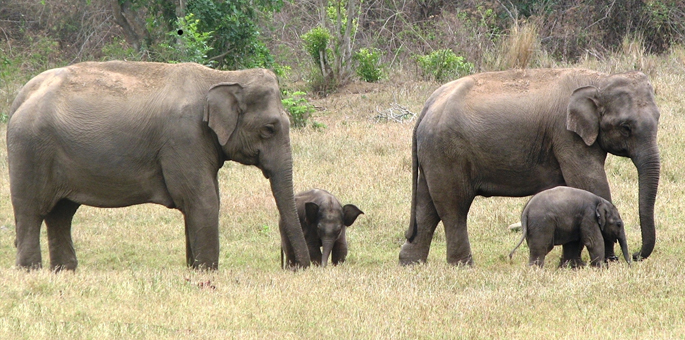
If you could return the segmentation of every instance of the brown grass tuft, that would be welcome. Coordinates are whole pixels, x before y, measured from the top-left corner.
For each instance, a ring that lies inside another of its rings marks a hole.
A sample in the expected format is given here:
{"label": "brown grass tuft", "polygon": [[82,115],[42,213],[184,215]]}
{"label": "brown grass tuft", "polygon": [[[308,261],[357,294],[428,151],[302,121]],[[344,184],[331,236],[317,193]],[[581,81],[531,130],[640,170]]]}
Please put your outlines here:
{"label": "brown grass tuft", "polygon": [[522,24],[515,23],[511,28],[509,33],[506,38],[502,40],[501,49],[501,58],[498,67],[500,69],[508,69],[512,68],[525,69],[531,64],[536,54],[540,49],[540,44],[538,36],[538,29],[536,24],[532,22],[526,22]]}

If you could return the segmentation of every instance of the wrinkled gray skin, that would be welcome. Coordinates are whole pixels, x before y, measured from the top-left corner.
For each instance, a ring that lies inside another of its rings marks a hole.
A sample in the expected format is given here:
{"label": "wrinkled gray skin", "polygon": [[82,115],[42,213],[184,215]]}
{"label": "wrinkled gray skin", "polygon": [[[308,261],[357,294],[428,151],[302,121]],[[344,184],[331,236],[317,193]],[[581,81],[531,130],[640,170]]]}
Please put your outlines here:
{"label": "wrinkled gray skin", "polygon": [[[522,227],[522,236],[519,242],[509,255],[510,260],[525,238],[529,249],[529,265],[544,266],[545,256],[552,250],[555,245],[564,245],[579,242],[587,248],[590,255],[591,265],[598,267],[605,266],[605,242],[613,244],[618,242],[627,263],[631,262],[624,229],[624,224],[616,207],[610,202],[598,196],[584,190],[561,186],[540,192],[531,198],[523,210],[521,219]],[[580,257],[560,264],[575,267],[585,266]]]}
{"label": "wrinkled gray skin", "polygon": [[169,64],[113,61],[104,63],[88,62],[46,71],[29,81],[22,89],[12,105],[7,131],[7,139],[11,193],[16,222],[17,267],[38,268],[42,266],[39,238],[41,223],[46,221],[51,270],[76,269],[77,261],[71,235],[72,217],[81,204],[98,207],[122,207],[144,203],[155,203],[179,210],[184,214],[187,265],[194,268],[217,269],[219,256],[219,190],[216,173],[226,160],[257,166],[269,180],[282,220],[281,235],[294,245],[287,256],[295,265],[305,267],[310,263],[304,238],[297,219],[292,182],[292,163],[289,136],[289,120],[282,106],[276,77],[269,70],[217,71],[195,64]]}
{"label": "wrinkled gray skin", "polygon": [[[472,255],[466,225],[468,211],[476,195],[524,197],[560,185],[581,188],[611,201],[611,195],[604,168],[607,153],[631,158],[637,170],[639,179],[639,211],[642,236],[642,248],[633,258],[646,258],[651,254],[655,244],[654,207],[659,178],[660,162],[657,144],[658,109],[655,103],[653,89],[646,76],[639,72],[611,75],[580,69],[533,69],[475,74],[450,82],[437,89],[427,101],[415,127],[412,146],[413,182],[410,224],[399,257],[401,265],[426,261],[437,222],[443,221],[447,246],[447,262],[455,264],[472,264]],[[564,246],[563,260],[578,259],[583,246],[579,241]],[[615,260],[613,245],[606,243],[605,258]]]}
{"label": "wrinkled gray skin", "polygon": [[[329,255],[334,266],[345,261],[348,251],[346,236],[346,228],[352,225],[359,215],[364,213],[359,208],[351,204],[342,205],[332,194],[324,190],[314,189],[299,193],[295,197],[297,210],[301,226],[309,249],[310,259],[313,264],[327,266]],[[282,251],[286,250],[291,246],[285,242],[282,246]],[[285,265],[282,258],[281,266]],[[293,265],[288,261],[287,266]]]}

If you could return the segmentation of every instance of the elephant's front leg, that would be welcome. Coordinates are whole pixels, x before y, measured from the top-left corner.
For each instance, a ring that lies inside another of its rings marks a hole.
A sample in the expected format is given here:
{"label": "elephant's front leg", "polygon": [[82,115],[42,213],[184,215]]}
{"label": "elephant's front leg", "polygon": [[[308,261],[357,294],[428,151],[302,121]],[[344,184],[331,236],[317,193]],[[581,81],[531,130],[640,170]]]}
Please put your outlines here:
{"label": "elephant's front leg", "polygon": [[[559,151],[555,150],[555,154],[560,165],[566,186],[582,189],[593,193],[611,202],[612,201],[610,189],[606,174],[604,167],[604,162],[606,158],[606,152],[597,146],[587,149],[583,145],[584,152],[580,158],[578,152]],[[618,260],[614,251],[614,244],[605,243],[605,259],[610,260]],[[571,260],[564,257],[562,261],[567,260]]]}
{"label": "elephant's front leg", "polygon": [[321,246],[321,241],[317,238],[315,239],[306,239],[310,257],[310,260],[313,265],[317,265],[317,266],[321,265],[322,255]]}
{"label": "elephant's front leg", "polygon": [[[186,261],[188,266],[197,269],[214,270],[218,269],[219,253],[219,199],[218,182],[215,173],[202,167],[202,161],[194,159],[190,160],[179,157],[175,157],[173,163],[167,163],[168,167],[163,170],[167,190],[176,208],[181,211],[184,217],[186,242]],[[198,164],[192,171],[185,171],[191,168],[178,168],[182,164]]]}
{"label": "elephant's front leg", "polygon": [[331,260],[334,266],[344,262],[348,253],[347,241],[345,235],[344,236],[345,230],[340,237],[336,242],[333,247],[331,255]]}
{"label": "elephant's front leg", "polygon": [[615,249],[614,251],[615,244],[616,243],[611,240],[605,240],[604,243],[604,257],[605,261],[609,261],[614,262],[619,261],[619,259],[615,254]]}
{"label": "elephant's front leg", "polygon": [[185,222],[186,244],[186,257],[187,265],[195,269],[199,269],[214,270],[218,269],[219,251],[219,231],[218,227],[219,213],[219,201],[218,192],[215,186],[210,184],[205,186],[205,190],[196,190],[203,193],[200,195],[186,195],[181,202],[184,204],[179,207],[183,214]]}
{"label": "elephant's front leg", "polygon": [[214,208],[205,208],[195,207],[184,212],[186,228],[186,253],[187,264],[194,269],[218,270],[219,248],[218,215],[218,207]]}

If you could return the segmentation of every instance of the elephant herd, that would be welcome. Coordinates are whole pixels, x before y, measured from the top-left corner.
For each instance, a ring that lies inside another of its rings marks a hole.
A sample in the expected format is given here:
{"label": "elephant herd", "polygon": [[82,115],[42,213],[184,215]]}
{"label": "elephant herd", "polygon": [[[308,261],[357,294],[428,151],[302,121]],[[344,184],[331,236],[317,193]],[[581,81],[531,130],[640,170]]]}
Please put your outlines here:
{"label": "elephant herd", "polygon": [[[120,207],[152,202],[181,211],[184,216],[187,266],[217,270],[219,255],[219,198],[217,173],[226,160],[256,166],[270,182],[279,214],[283,266],[294,268],[327,263],[330,253],[334,264],[344,261],[347,251],[345,231],[363,211],[352,204],[342,205],[331,194],[320,189],[294,195],[288,117],[281,103],[277,77],[268,70],[218,71],[193,63],[175,64],[113,61],[81,63],[46,71],[26,83],[11,106],[7,130],[7,141],[11,199],[16,223],[17,268],[41,268],[40,227],[46,223],[51,270],[74,270],[78,266],[71,235],[72,219],[79,206]],[[657,136],[659,113],[648,78],[640,72],[610,75],[584,69],[534,69],[483,73],[467,76],[441,86],[428,99],[416,123],[412,138],[412,189],[410,222],[398,257],[401,265],[426,261],[436,226],[443,221],[449,264],[473,264],[466,222],[469,208],[476,196],[534,196],[523,211],[523,225],[531,253],[530,264],[542,265],[546,253],[556,244],[563,244],[562,263],[579,264],[582,248],[588,247],[593,265],[615,259],[614,242],[619,241],[624,257],[629,261],[622,222],[612,203],[604,166],[607,153],[631,158],[638,172],[642,247],[632,258],[648,258],[655,245],[654,205],[659,181],[660,164]]]}

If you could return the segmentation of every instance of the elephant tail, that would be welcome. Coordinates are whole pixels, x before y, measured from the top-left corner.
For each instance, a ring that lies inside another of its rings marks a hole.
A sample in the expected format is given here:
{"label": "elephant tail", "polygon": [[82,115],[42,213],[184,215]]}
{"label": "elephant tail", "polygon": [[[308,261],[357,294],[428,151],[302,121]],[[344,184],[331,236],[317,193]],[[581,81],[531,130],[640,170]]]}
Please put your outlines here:
{"label": "elephant tail", "polygon": [[527,232],[527,215],[526,211],[527,205],[522,215],[521,220],[522,230],[522,234],[520,239],[518,243],[514,248],[509,254],[509,257],[510,261],[511,261],[515,252],[522,243],[526,236]]}
{"label": "elephant tail", "polygon": [[412,194],[411,201],[410,224],[408,229],[405,234],[407,241],[411,243],[415,237],[418,231],[418,227],[416,219],[416,209],[417,193],[418,183],[419,165],[417,153],[417,131],[423,117],[428,109],[429,105],[426,105],[418,119],[412,134]]}

